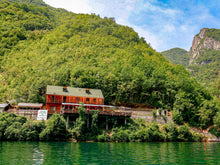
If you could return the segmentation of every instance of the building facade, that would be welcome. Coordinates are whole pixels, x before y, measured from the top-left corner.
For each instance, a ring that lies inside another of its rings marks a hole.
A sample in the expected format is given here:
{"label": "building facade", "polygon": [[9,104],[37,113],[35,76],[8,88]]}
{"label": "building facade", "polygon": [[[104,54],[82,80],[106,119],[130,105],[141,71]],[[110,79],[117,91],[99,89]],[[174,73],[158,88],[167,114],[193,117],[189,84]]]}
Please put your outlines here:
{"label": "building facade", "polygon": [[99,89],[78,88],[77,88],[62,86],[53,86],[49,85],[47,86],[46,97],[46,110],[47,108],[49,114],[51,114],[55,112],[60,113],[63,111],[61,110],[73,109],[77,108],[81,102],[82,103],[85,104],[87,107],[94,108],[94,109],[104,104],[104,98],[101,90]]}

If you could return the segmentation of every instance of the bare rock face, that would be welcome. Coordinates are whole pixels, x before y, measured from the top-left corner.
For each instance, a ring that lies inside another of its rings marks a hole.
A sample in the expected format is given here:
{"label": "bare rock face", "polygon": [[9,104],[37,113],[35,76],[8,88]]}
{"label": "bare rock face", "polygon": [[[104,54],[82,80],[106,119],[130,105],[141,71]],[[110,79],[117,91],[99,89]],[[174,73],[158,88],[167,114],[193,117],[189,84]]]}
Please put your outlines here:
{"label": "bare rock face", "polygon": [[206,33],[208,29],[206,28],[202,28],[204,29],[201,29],[200,33],[195,36],[192,43],[192,47],[190,48],[190,52],[191,56],[189,64],[191,65],[195,63],[195,59],[199,56],[199,51],[203,48],[207,49],[211,49],[220,50],[220,42],[215,40],[216,39],[211,38],[206,36]]}

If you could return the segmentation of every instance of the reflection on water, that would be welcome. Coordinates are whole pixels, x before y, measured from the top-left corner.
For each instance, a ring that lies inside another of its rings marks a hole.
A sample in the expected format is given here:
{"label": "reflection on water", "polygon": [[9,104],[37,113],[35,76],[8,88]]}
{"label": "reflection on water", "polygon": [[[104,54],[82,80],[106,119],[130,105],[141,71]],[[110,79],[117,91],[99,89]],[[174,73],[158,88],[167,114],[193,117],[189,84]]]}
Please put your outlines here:
{"label": "reflection on water", "polygon": [[55,142],[0,142],[0,164],[61,164],[131,164],[192,164],[220,164],[220,153],[218,152],[220,149],[220,143],[77,143]]}
{"label": "reflection on water", "polygon": [[39,151],[39,145],[37,144],[35,144],[33,151],[33,164],[40,164],[38,165],[43,164],[44,156],[44,154],[43,153]]}

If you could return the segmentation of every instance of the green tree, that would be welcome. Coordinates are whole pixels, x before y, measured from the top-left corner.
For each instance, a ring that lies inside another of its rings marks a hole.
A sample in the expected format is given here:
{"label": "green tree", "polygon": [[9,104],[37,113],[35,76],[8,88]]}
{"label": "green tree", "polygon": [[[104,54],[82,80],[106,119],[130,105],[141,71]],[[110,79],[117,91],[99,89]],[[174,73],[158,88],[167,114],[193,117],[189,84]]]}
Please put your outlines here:
{"label": "green tree", "polygon": [[56,113],[54,113],[46,124],[46,128],[39,134],[40,140],[52,141],[59,140],[66,140],[66,139],[68,136],[68,131],[67,131],[65,119],[63,117]]}
{"label": "green tree", "polygon": [[45,128],[46,127],[45,124],[44,120],[40,122],[33,122],[32,120],[28,120],[26,123],[25,122],[21,128],[21,133],[22,137],[20,137],[20,140],[31,141],[35,141],[39,140],[39,136],[40,134]]}
{"label": "green tree", "polygon": [[71,129],[72,136],[78,140],[85,140],[86,137],[84,136],[86,132],[87,128],[86,127],[86,123],[87,119],[85,114],[86,110],[84,107],[83,103],[82,105],[79,106],[78,109],[79,116],[74,123],[74,126],[72,130]]}
{"label": "green tree", "polygon": [[20,139],[21,137],[21,129],[20,129],[22,126],[22,124],[18,122],[14,122],[13,124],[6,128],[4,135],[7,140],[11,140],[15,141]]}

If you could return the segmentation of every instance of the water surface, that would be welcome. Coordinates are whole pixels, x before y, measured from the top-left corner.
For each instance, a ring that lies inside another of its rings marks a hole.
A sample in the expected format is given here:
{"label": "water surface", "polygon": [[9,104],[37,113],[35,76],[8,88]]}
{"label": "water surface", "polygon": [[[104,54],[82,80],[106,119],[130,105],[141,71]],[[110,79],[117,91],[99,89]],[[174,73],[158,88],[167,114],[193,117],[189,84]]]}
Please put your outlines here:
{"label": "water surface", "polygon": [[56,142],[0,142],[0,164],[4,165],[21,164],[52,164],[50,165],[59,164],[90,164],[94,165],[99,164],[170,164],[220,164],[220,143],[78,143]]}

